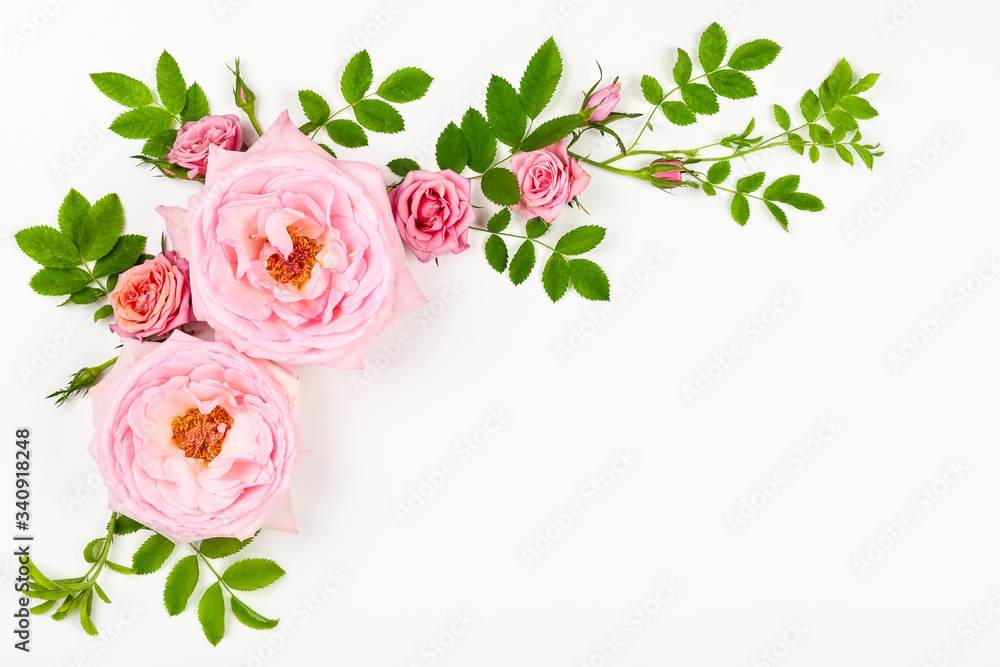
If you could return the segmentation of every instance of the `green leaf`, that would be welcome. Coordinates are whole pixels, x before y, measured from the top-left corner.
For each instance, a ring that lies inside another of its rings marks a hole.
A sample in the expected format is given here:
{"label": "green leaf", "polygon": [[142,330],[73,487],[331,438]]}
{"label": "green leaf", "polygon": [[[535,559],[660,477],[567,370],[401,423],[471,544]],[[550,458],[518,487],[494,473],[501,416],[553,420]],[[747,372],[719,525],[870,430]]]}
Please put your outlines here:
{"label": "green leaf", "polygon": [[50,601],[43,602],[29,609],[32,614],[39,615],[44,614],[54,606],[57,600],[48,600]]}
{"label": "green leaf", "polygon": [[406,103],[420,99],[426,94],[433,80],[431,76],[417,67],[407,67],[398,70],[389,75],[380,85],[375,94],[389,102],[400,103]]}
{"label": "green leaf", "polygon": [[209,102],[206,95],[200,85],[196,83],[193,83],[187,88],[185,105],[181,113],[181,123],[198,120],[210,114],[210,109]]}
{"label": "green leaf", "polygon": [[835,148],[838,155],[842,160],[852,166],[854,166],[855,161],[853,155],[845,146],[841,144],[837,144]]}
{"label": "green leaf", "polygon": [[811,124],[809,127],[809,133],[810,137],[814,143],[821,144],[828,146],[834,143],[832,136],[829,130],[822,126],[817,124]]}
{"label": "green leaf", "polygon": [[857,95],[870,89],[877,83],[881,75],[878,73],[872,73],[864,77],[850,89],[849,94],[853,95]]}
{"label": "green leaf", "polygon": [[559,141],[568,135],[585,120],[579,113],[555,118],[545,122],[535,128],[522,144],[521,150],[526,152],[543,148]]}
{"label": "green leaf", "polygon": [[174,122],[174,116],[167,110],[159,107],[149,106],[131,110],[119,115],[111,124],[109,129],[125,139],[146,139],[163,133],[171,129]]}
{"label": "green leaf", "polygon": [[551,224],[542,219],[537,217],[530,220],[526,223],[526,236],[530,239],[534,239],[539,238],[549,231]]}
{"label": "green leaf", "polygon": [[114,535],[122,535],[131,534],[147,528],[142,524],[129,517],[119,514],[115,519]]}
{"label": "green leaf", "polygon": [[107,305],[102,306],[95,312],[94,317],[94,322],[98,322],[100,320],[113,315],[113,307],[109,304],[105,304]]}
{"label": "green leaf", "polygon": [[131,234],[121,236],[111,251],[95,263],[93,271],[95,277],[99,278],[108,275],[122,272],[134,266],[139,258],[144,252],[147,239],[140,235]]}
{"label": "green leaf", "polygon": [[263,630],[275,628],[279,621],[274,619],[268,619],[245,605],[235,597],[231,597],[231,607],[235,617],[246,626],[256,630]]}
{"label": "green leaf", "polygon": [[510,170],[494,167],[483,174],[481,185],[484,196],[492,202],[501,206],[511,206],[520,203],[520,193],[517,178]]}
{"label": "green leaf", "polygon": [[89,211],[80,229],[80,238],[78,246],[85,261],[92,261],[98,259],[110,252],[118,240],[124,226],[124,214],[117,194],[109,194],[97,201]]}
{"label": "green leaf", "polygon": [[738,180],[736,187],[737,192],[746,194],[754,192],[762,186],[766,177],[765,172],[758,172]]}
{"label": "green leaf", "polygon": [[34,589],[23,591],[23,594],[31,598],[55,602],[63,598],[66,594],[66,590],[61,588],[57,590],[48,590]]}
{"label": "green leaf", "polygon": [[716,189],[711,183],[707,182],[703,182],[702,187],[703,191],[709,196],[715,196],[717,193]]}
{"label": "green leaf", "polygon": [[773,41],[765,39],[759,39],[739,46],[728,60],[728,66],[736,70],[747,71],[760,70],[771,64],[781,51],[781,47]]}
{"label": "green leaf", "polygon": [[85,305],[93,303],[105,296],[105,292],[99,289],[90,287],[86,287],[70,295],[66,302],[81,305]]}
{"label": "green leaf", "polygon": [[852,86],[853,78],[853,71],[846,59],[842,59],[838,63],[831,74],[824,83],[828,86],[830,94],[835,102],[848,94]]}
{"label": "green leaf", "polygon": [[146,84],[138,80],[123,74],[111,72],[95,73],[90,75],[91,79],[101,92],[114,101],[127,107],[137,108],[151,104],[153,100],[152,93]]}
{"label": "green leaf", "polygon": [[350,104],[355,104],[363,98],[371,86],[373,79],[373,71],[370,56],[366,50],[362,50],[353,56],[349,61],[341,77],[341,91],[346,101]]}
{"label": "green leaf", "polygon": [[746,75],[741,72],[730,70],[722,70],[709,74],[708,80],[713,89],[721,96],[730,99],[738,100],[756,96],[757,92],[753,81]]}
{"label": "green leaf", "polygon": [[252,542],[255,536],[242,540],[235,538],[211,538],[203,540],[199,545],[199,550],[203,556],[211,559],[215,559],[227,557],[236,554]]}
{"label": "green leaf", "polygon": [[839,109],[829,111],[826,118],[834,128],[840,128],[844,130],[846,136],[846,131],[854,130],[858,130],[858,123],[851,115]]}
{"label": "green leaf", "polygon": [[405,125],[402,117],[396,109],[384,101],[373,99],[366,99],[354,104],[354,111],[357,121],[366,128],[375,132],[389,134],[397,133],[404,130]]}
{"label": "green leaf", "polygon": [[171,129],[150,138],[145,142],[142,148],[142,154],[151,157],[165,158],[172,148],[177,136],[177,130]]}
{"label": "green leaf", "polygon": [[845,127],[839,126],[835,126],[833,131],[832,136],[835,142],[839,143],[843,141],[846,137],[848,131]]}
{"label": "green leaf", "polygon": [[563,235],[556,244],[555,251],[564,255],[579,255],[590,251],[602,242],[606,234],[606,230],[602,227],[595,225],[585,225],[572,230]]}
{"label": "green leaf", "polygon": [[708,73],[717,70],[724,60],[728,47],[726,34],[722,26],[717,23],[712,23],[705,31],[700,38],[698,54],[699,60],[705,72]]}
{"label": "green leaf", "polygon": [[100,556],[105,544],[106,538],[96,538],[86,545],[83,551],[84,560],[88,563],[96,563]]}
{"label": "green leaf", "polygon": [[709,169],[707,173],[707,178],[710,183],[714,185],[718,185],[724,182],[729,176],[731,172],[731,165],[729,161],[720,161],[713,164]]}
{"label": "green leaf", "polygon": [[322,96],[315,92],[307,89],[298,91],[298,96],[303,112],[308,120],[312,123],[318,126],[326,123],[330,117],[331,110],[327,101]]}
{"label": "green leaf", "polygon": [[813,145],[809,151],[809,158],[812,163],[816,163],[820,158],[820,151],[817,146]]}
{"label": "green leaf", "polygon": [[662,86],[655,78],[649,75],[643,75],[640,84],[643,95],[647,102],[654,105],[658,105],[663,101],[664,93]]}
{"label": "green leaf", "polygon": [[803,96],[800,102],[800,109],[803,116],[807,122],[811,123],[817,119],[821,113],[820,102],[815,92],[808,90]]}
{"label": "green leaf", "polygon": [[[675,64],[672,72],[674,80],[678,86],[686,84],[690,79],[692,74],[693,66],[691,58],[685,50],[678,48],[678,58]],[[662,95],[660,99],[662,100]]]}
{"label": "green leaf", "polygon": [[681,89],[682,98],[692,111],[698,114],[705,115],[713,115],[719,111],[718,97],[714,91],[706,85],[698,83],[689,83]]}
{"label": "green leaf", "polygon": [[501,232],[507,228],[511,220],[511,211],[505,208],[493,215],[488,222],[487,226],[487,230],[492,233]]}
{"label": "green leaf", "polygon": [[798,209],[813,212],[822,211],[825,207],[822,201],[816,196],[809,194],[800,192],[796,192],[785,198],[784,202]]}
{"label": "green leaf", "polygon": [[791,124],[791,120],[787,111],[781,106],[776,104],[774,107],[774,117],[776,122],[782,130],[788,131]]}
{"label": "green leaf", "polygon": [[750,211],[748,199],[742,194],[736,194],[733,199],[731,205],[731,213],[734,220],[742,226],[746,225],[750,216]]}
{"label": "green leaf", "polygon": [[869,170],[873,170],[874,160],[874,155],[866,148],[858,144],[852,144],[855,150],[866,166]]}
{"label": "green leaf", "polygon": [[788,231],[788,218],[784,211],[777,205],[769,201],[765,202],[765,203],[769,211],[772,215],[785,230]]}
{"label": "green leaf", "polygon": [[562,74],[562,59],[554,40],[550,36],[532,56],[520,82],[520,99],[524,112],[532,119],[536,118],[551,100]]}
{"label": "green leaf", "polygon": [[170,616],[176,616],[183,612],[198,583],[199,575],[199,567],[196,554],[181,559],[175,565],[167,577],[163,595],[164,604]]}
{"label": "green leaf", "polygon": [[495,234],[491,234],[487,240],[485,246],[485,253],[487,261],[491,267],[499,273],[503,273],[506,269],[508,264],[508,249],[506,244],[503,239]]}
{"label": "green leaf", "polygon": [[207,640],[214,646],[220,642],[225,632],[225,604],[221,586],[219,581],[207,589],[203,595],[198,606],[198,617]]}
{"label": "green leaf", "polygon": [[419,164],[415,161],[409,158],[397,158],[388,162],[387,166],[390,170],[393,173],[400,177],[405,177],[409,171],[421,170]]}
{"label": "green leaf", "polygon": [[534,243],[529,240],[525,240],[515,253],[510,262],[509,275],[511,280],[514,285],[519,285],[523,283],[531,273],[535,263],[535,256]]}
{"label": "green leaf", "polygon": [[349,148],[358,148],[368,145],[368,137],[363,128],[357,123],[348,119],[335,119],[324,125],[327,133],[331,140],[339,145]]}
{"label": "green leaf", "polygon": [[804,155],[804,147],[806,143],[804,139],[799,135],[795,133],[788,133],[789,147],[800,155]]}
{"label": "green leaf", "polygon": [[438,139],[436,146],[436,158],[439,169],[444,170],[449,169],[460,175],[467,165],[469,157],[469,147],[463,131],[452,121],[444,129]]}
{"label": "green leaf", "polygon": [[586,259],[577,258],[568,261],[568,267],[569,277],[575,290],[585,299],[599,301],[610,301],[610,283],[604,271],[595,263]]}
{"label": "green leaf", "polygon": [[92,591],[88,591],[83,594],[83,598],[80,604],[80,623],[85,633],[91,636],[97,636],[99,633],[91,618],[93,607],[93,598]]}
{"label": "green leaf", "polygon": [[252,558],[239,561],[229,566],[222,575],[222,581],[231,588],[242,591],[251,591],[267,587],[276,581],[285,574],[284,570],[273,561],[261,558]]}
{"label": "green leaf", "polygon": [[463,115],[461,128],[468,146],[469,156],[468,166],[477,173],[483,173],[491,167],[497,151],[497,140],[487,120],[478,110],[471,108]]}
{"label": "green leaf", "polygon": [[88,286],[92,279],[83,269],[77,268],[60,269],[56,268],[43,268],[34,275],[30,282],[30,286],[37,294],[50,296],[71,294]]}
{"label": "green leaf", "polygon": [[677,101],[669,101],[663,103],[661,107],[666,118],[672,123],[679,126],[685,126],[695,123],[697,119],[694,113],[685,103]]}
{"label": "green leaf", "polygon": [[98,596],[103,602],[107,604],[111,604],[111,600],[109,598],[100,586],[95,580],[94,585],[94,590]]}
{"label": "green leaf", "polygon": [[137,574],[133,568],[126,567],[109,560],[104,562],[108,568],[117,573],[125,575],[130,575]]}
{"label": "green leaf", "polygon": [[488,121],[496,137],[504,144],[514,147],[518,145],[524,136],[527,125],[527,117],[519,98],[518,94],[510,83],[500,77],[493,75],[487,87],[486,108]]}
{"label": "green leaf", "polygon": [[853,95],[842,98],[839,103],[842,109],[855,118],[865,120],[878,116],[877,110],[865,99]]}
{"label": "green leaf", "polygon": [[80,232],[91,207],[89,202],[77,190],[71,189],[64,199],[60,207],[58,215],[58,222],[60,230],[74,245],[79,246],[80,240]]}
{"label": "green leaf", "polygon": [[138,575],[143,575],[153,573],[160,569],[175,547],[173,542],[159,534],[152,534],[139,548],[132,557],[132,567]]}
{"label": "green leaf", "polygon": [[566,258],[558,253],[554,253],[546,263],[543,269],[542,278],[543,286],[547,294],[552,301],[556,302],[564,296],[569,286],[569,267]]}
{"label": "green leaf", "polygon": [[829,81],[824,81],[819,88],[819,97],[823,111],[829,112],[836,106],[837,100],[830,90]]}
{"label": "green leaf", "polygon": [[792,194],[797,191],[801,178],[797,175],[786,175],[775,180],[766,188],[763,194],[763,199],[778,201],[784,201]]}
{"label": "green leaf", "polygon": [[164,107],[173,114],[178,114],[184,109],[187,99],[187,88],[176,60],[167,52],[163,51],[157,63],[156,72],[157,92]]}
{"label": "green leaf", "polygon": [[22,251],[32,259],[43,266],[54,268],[71,268],[79,266],[82,261],[80,252],[69,237],[54,228],[46,226],[35,226],[18,231],[15,235],[15,240]]}

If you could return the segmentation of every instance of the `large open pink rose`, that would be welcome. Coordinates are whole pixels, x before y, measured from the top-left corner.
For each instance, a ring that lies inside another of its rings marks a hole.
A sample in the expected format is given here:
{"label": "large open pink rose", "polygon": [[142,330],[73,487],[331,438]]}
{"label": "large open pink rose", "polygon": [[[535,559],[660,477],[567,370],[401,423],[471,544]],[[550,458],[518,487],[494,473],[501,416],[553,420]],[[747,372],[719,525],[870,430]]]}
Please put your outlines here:
{"label": "large open pink rose", "polygon": [[361,368],[370,342],[391,323],[425,301],[405,264],[404,249],[397,233],[380,168],[367,164],[335,160],[298,130],[285,112],[245,154],[211,146],[205,190],[190,198],[188,210],[160,206],[175,250],[189,261],[194,315],[214,327],[217,336],[248,355],[287,364],[316,363],[338,368]]}
{"label": "large open pink rose", "polygon": [[298,380],[275,364],[249,359],[222,342],[206,342],[176,331],[163,343],[142,343],[126,338],[121,355],[107,378],[93,388],[95,434],[89,448],[109,490],[109,506],[179,543],[213,537],[247,538],[263,527],[296,532],[287,485],[303,454],[297,418]]}

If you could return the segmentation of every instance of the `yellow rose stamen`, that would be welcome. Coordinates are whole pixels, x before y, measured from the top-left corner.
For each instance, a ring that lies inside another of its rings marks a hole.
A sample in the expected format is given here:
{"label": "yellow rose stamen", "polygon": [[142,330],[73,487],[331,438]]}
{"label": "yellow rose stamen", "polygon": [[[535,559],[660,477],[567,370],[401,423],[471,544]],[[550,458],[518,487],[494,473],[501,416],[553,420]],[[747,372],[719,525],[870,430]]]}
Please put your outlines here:
{"label": "yellow rose stamen", "polygon": [[266,267],[268,272],[276,282],[290,284],[298,289],[310,279],[312,269],[317,262],[317,255],[321,249],[320,245],[313,240],[303,236],[292,234],[293,251],[285,259],[277,252],[268,258]]}
{"label": "yellow rose stamen", "polygon": [[196,408],[192,408],[172,420],[173,439],[184,452],[186,457],[197,458],[209,463],[219,454],[229,429],[233,426],[234,420],[228,411],[221,406],[217,406],[209,414],[203,414]]}

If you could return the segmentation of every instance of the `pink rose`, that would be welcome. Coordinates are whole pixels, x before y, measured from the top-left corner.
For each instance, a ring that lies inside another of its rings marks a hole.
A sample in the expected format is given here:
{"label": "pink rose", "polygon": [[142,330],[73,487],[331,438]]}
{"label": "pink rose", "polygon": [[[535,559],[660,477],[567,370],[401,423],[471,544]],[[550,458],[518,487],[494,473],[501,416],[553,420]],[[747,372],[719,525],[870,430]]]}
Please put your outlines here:
{"label": "pink rose", "polygon": [[207,116],[195,121],[186,122],[180,129],[172,148],[166,157],[167,161],[189,169],[188,178],[192,179],[206,174],[210,146],[216,146],[229,150],[238,150],[242,147],[243,135],[239,119],[234,115],[229,114],[221,116]]}
{"label": "pink rose", "polygon": [[129,269],[121,274],[116,285],[108,296],[114,311],[115,323],[110,328],[122,336],[141,340],[163,334],[190,321],[190,292],[186,275],[188,264],[185,260],[175,258],[175,252],[166,252]]}
{"label": "pink rose", "polygon": [[590,181],[590,177],[579,165],[576,160],[569,157],[567,150],[567,140],[563,139],[559,142],[542,149],[526,153],[515,154],[511,159],[511,164],[519,184],[521,196],[520,203],[512,207],[514,211],[526,218],[540,217],[550,223],[556,219],[562,207],[584,191]]}
{"label": "pink rose", "polygon": [[425,300],[406,267],[404,248],[395,227],[380,168],[371,165],[336,160],[298,130],[285,111],[245,154],[212,147],[205,189],[190,198],[188,210],[160,206],[175,249],[189,261],[194,315],[215,329],[216,336],[248,355],[285,364],[316,363],[338,368],[361,368],[369,345],[383,330]]}
{"label": "pink rose", "polygon": [[592,122],[599,122],[605,120],[614,110],[620,102],[620,93],[622,86],[620,83],[614,83],[594,93],[586,100],[585,109],[595,109],[589,119]]}
{"label": "pink rose", "polygon": [[222,342],[205,342],[177,331],[164,343],[143,343],[125,339],[121,355],[108,376],[93,389],[95,434],[88,448],[109,490],[109,509],[133,518],[179,544],[211,537],[247,538],[263,527],[296,532],[288,489],[290,479],[304,452],[297,422],[298,380],[274,364],[251,360]]}
{"label": "pink rose", "polygon": [[476,217],[470,203],[470,181],[449,169],[441,172],[409,171],[402,183],[391,191],[389,196],[399,234],[421,262],[431,261],[435,257],[450,252],[458,254],[469,248],[467,240],[469,226]]}

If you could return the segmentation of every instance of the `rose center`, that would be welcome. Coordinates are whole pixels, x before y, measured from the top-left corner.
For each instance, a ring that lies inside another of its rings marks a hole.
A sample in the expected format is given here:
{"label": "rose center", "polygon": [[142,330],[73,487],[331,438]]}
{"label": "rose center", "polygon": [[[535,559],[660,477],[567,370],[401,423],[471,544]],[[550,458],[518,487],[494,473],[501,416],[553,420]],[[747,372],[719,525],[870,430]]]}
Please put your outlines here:
{"label": "rose center", "polygon": [[185,453],[186,457],[201,459],[207,463],[212,461],[220,452],[228,431],[234,425],[234,420],[228,411],[221,406],[217,406],[208,414],[201,413],[196,407],[174,418],[171,425],[174,440]]}
{"label": "rose center", "polygon": [[310,278],[312,269],[317,262],[317,255],[321,249],[320,245],[313,240],[299,235],[292,235],[293,251],[283,258],[278,252],[268,258],[266,267],[268,272],[276,282],[290,284],[298,288],[307,282]]}

